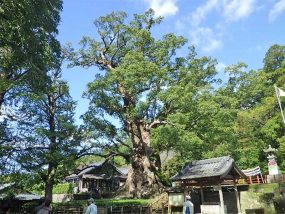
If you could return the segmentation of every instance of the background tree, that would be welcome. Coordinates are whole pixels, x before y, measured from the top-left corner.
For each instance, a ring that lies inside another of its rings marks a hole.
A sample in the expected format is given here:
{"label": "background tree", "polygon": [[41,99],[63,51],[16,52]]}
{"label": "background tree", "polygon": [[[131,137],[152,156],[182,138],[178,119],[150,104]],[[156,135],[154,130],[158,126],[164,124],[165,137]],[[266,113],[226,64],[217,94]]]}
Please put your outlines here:
{"label": "background tree", "polygon": [[264,96],[264,92],[262,89],[262,79],[259,75],[258,71],[251,70],[247,71],[247,67],[244,63],[240,63],[236,65],[229,66],[226,70],[229,76],[229,78],[225,86],[220,88],[217,92],[228,100],[230,105],[230,109],[234,112],[234,116],[231,121],[231,135],[234,137],[230,139],[233,146],[231,150],[232,155],[238,163],[240,167],[244,169],[250,167],[254,167],[257,165],[261,165],[258,162],[260,154],[260,149],[264,147],[264,144],[259,137],[253,137],[253,127],[256,121],[249,115],[253,108],[261,104],[261,101]]}
{"label": "background tree", "polygon": [[[278,159],[282,169],[284,169],[284,161],[283,157],[284,151],[284,128],[273,85],[275,84],[280,86],[284,85],[284,46],[274,45],[268,51],[264,60],[264,67],[258,71],[250,70],[246,70],[247,66],[243,63],[239,63],[226,68],[226,73],[229,78],[223,85],[216,88],[211,88],[211,84],[199,85],[193,77],[189,78],[186,75],[176,86],[171,88],[166,95],[167,99],[172,99],[176,101],[176,112],[168,116],[168,120],[176,126],[168,125],[160,127],[152,132],[153,136],[152,141],[157,150],[174,150],[176,152],[171,161],[162,168],[161,174],[169,178],[173,175],[187,162],[194,160],[214,157],[226,155],[231,155],[242,169],[253,167],[259,165],[267,172],[267,163],[265,155],[263,151],[269,144],[279,149]],[[193,88],[200,88],[201,89],[193,93]],[[196,76],[199,76],[199,72],[195,72]]]}
{"label": "background tree", "polygon": [[49,72],[48,80],[45,85],[45,89],[39,90],[32,90],[28,93],[19,96],[17,114],[21,117],[14,124],[15,128],[13,133],[16,140],[14,144],[9,144],[13,153],[21,173],[27,173],[39,181],[45,183],[45,197],[52,199],[52,192],[53,186],[67,175],[73,169],[75,161],[85,151],[81,146],[81,136],[78,129],[74,124],[74,118],[75,102],[70,98],[68,84],[60,79],[61,71],[58,69]]}
{"label": "background tree", "polygon": [[59,14],[62,8],[62,0],[25,0],[21,1],[5,0],[0,1],[0,107],[2,106],[8,91],[18,84],[22,81],[32,83],[29,79],[30,74],[34,79],[37,78],[39,82],[47,69],[51,69],[59,64],[58,59],[60,52],[60,46],[55,37],[57,33],[57,27],[60,20]]}
{"label": "background tree", "polygon": [[[267,163],[265,155],[263,151],[269,144],[276,148],[280,148],[280,154],[282,153],[282,142],[284,129],[279,108],[274,89],[274,84],[280,86],[284,85],[284,46],[274,45],[268,50],[264,59],[264,65],[262,69],[256,71],[252,70],[248,71],[245,69],[247,65],[241,64],[235,65],[228,67],[229,79],[225,86],[218,89],[217,93],[227,97],[231,102],[232,109],[235,111],[235,116],[232,124],[232,128],[234,138],[232,138],[234,144],[233,151],[233,156],[241,168],[247,168],[254,167],[258,165],[262,166],[265,172],[267,169]],[[279,154],[279,161],[283,163],[283,157]]]}
{"label": "background tree", "polygon": [[9,172],[13,171],[14,167],[14,165],[12,164],[6,164],[11,160],[13,155],[10,153],[11,149],[11,147],[9,144],[13,142],[12,131],[10,126],[9,128],[9,121],[5,118],[0,118],[0,176],[0,182],[1,180],[1,176]]}
{"label": "background tree", "polygon": [[[60,66],[59,63],[60,45],[56,38],[58,25],[60,20],[59,14],[62,9],[62,0],[26,0],[20,1],[4,0],[0,2],[0,161],[6,164],[1,163],[0,173],[6,173],[16,168],[15,162],[9,161],[15,158],[12,147],[17,141],[13,135],[16,131],[11,123],[15,120],[13,106],[19,94],[24,94],[23,90],[29,90],[32,86],[34,91],[41,90],[47,80],[46,71]],[[21,92],[16,90],[21,88]],[[8,161],[13,164],[8,165]]]}

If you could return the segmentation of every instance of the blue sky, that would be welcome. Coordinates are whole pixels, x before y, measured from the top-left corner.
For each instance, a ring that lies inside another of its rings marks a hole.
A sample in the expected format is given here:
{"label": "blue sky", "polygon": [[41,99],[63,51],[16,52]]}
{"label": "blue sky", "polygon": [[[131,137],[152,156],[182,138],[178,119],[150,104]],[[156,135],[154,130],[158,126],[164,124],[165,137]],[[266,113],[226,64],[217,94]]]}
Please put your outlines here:
{"label": "blue sky", "polygon": [[[63,11],[61,15],[61,23],[59,27],[59,40],[63,44],[71,42],[74,47],[78,47],[78,43],[83,35],[96,36],[96,29],[93,24],[94,19],[107,14],[113,11],[124,11],[128,13],[130,17],[135,13],[142,13],[149,8],[154,8],[156,15],[165,17],[161,25],[157,26],[154,33],[158,36],[171,32],[186,37],[189,41],[188,45],[194,44],[199,55],[207,55],[218,60],[219,64],[217,69],[222,70],[226,66],[240,62],[244,62],[248,65],[250,69],[258,69],[262,67],[262,61],[268,48],[274,44],[279,44],[284,45],[285,33],[285,0],[83,0],[79,1],[71,0],[64,0]],[[82,94],[85,89],[88,82],[92,81],[97,70],[93,68],[87,70],[79,68],[66,69],[64,66],[64,73],[63,78],[69,82],[72,97],[79,103],[76,112],[77,118],[87,110],[88,104],[87,100],[82,99]]]}

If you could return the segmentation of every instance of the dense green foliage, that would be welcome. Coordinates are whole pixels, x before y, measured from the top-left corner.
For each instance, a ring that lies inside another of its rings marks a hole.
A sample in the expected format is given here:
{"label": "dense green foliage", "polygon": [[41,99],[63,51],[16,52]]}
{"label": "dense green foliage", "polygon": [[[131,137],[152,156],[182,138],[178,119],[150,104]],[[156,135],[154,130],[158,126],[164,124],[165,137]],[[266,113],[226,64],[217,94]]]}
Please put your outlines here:
{"label": "dense green foliage", "polygon": [[[21,1],[7,0],[0,1],[0,114],[1,118],[0,123],[0,171],[9,170],[13,169],[15,165],[6,164],[11,158],[10,147],[6,144],[12,145],[18,140],[13,138],[12,134],[17,131],[8,127],[11,120],[15,120],[11,105],[15,104],[15,94],[24,93],[24,90],[31,87],[38,91],[45,85],[47,71],[51,69],[59,67],[60,45],[56,38],[58,25],[60,20],[59,14],[62,9],[62,0],[25,0]],[[28,87],[18,87],[23,85]]]}
{"label": "dense green foliage", "polygon": [[50,69],[59,65],[58,57],[60,56],[60,45],[56,38],[58,23],[59,25],[60,18],[59,14],[62,8],[62,0],[25,0],[21,1],[5,0],[0,1],[0,105],[1,107],[7,95],[7,92],[22,82],[32,84],[31,77],[33,78],[37,77],[39,83],[43,77],[48,67]]}
{"label": "dense green foliage", "polygon": [[[216,66],[217,62],[209,57],[197,57],[195,49],[191,47],[186,56],[176,57],[174,53],[186,43],[185,38],[178,37],[173,34],[168,34],[159,39],[153,37],[151,31],[154,25],[160,23],[162,19],[154,19],[151,10],[142,15],[135,15],[131,22],[125,23],[125,13],[112,13],[95,21],[101,41],[86,37],[82,41],[82,49],[76,51],[70,50],[69,57],[75,66],[91,67],[95,65],[104,71],[97,75],[95,80],[88,85],[88,90],[85,94],[90,100],[90,109],[84,116],[86,126],[92,136],[98,139],[106,139],[97,144],[108,154],[122,156],[131,162],[134,168],[139,166],[132,163],[140,163],[135,157],[146,155],[157,170],[153,170],[165,181],[175,173],[188,161],[227,155],[232,155],[242,169],[260,165],[265,172],[267,161],[263,149],[270,144],[279,149],[278,159],[282,169],[284,164],[283,155],[285,150],[283,133],[284,129],[278,108],[273,85],[283,86],[284,82],[284,46],[274,45],[268,51],[264,59],[264,67],[258,71],[248,70],[244,63],[228,66],[225,71],[226,78],[223,82],[216,78]],[[169,163],[161,165],[158,154],[170,150],[177,154]],[[140,153],[140,146],[149,153]],[[143,148],[146,143],[148,148]]]}
{"label": "dense green foliage", "polygon": [[[76,164],[87,164],[99,158],[112,159],[121,165],[128,163],[132,166],[127,182],[130,192],[136,197],[142,197],[146,191],[159,186],[161,181],[165,184],[169,184],[169,178],[189,161],[227,155],[231,155],[242,169],[260,165],[266,173],[267,160],[263,151],[269,144],[278,149],[277,157],[281,170],[285,171],[285,126],[282,121],[273,85],[285,89],[285,46],[273,45],[265,54],[263,67],[258,70],[250,70],[243,62],[228,66],[225,71],[225,77],[223,81],[217,78],[216,60],[205,56],[199,57],[192,46],[186,50],[187,39],[170,33],[156,39],[152,32],[154,27],[161,23],[162,18],[154,16],[152,9],[142,14],[137,14],[130,20],[124,12],[113,13],[100,17],[94,22],[98,32],[96,39],[84,37],[81,42],[82,46],[78,51],[70,47],[64,51],[73,66],[91,68],[95,66],[100,69],[84,94],[90,101],[89,110],[83,115],[84,123],[81,129],[76,126],[73,118],[76,104],[70,97],[68,84],[61,80],[60,61],[62,60],[59,43],[55,38],[62,2],[58,0],[43,1],[25,0],[20,2],[8,0],[0,2],[0,107],[5,104],[5,112],[0,109],[0,172],[6,174],[8,169],[13,172],[4,182],[19,181],[19,186],[26,188],[38,182],[44,184],[50,194],[54,184],[60,181],[73,170]],[[163,164],[159,154],[165,151],[172,151],[172,156]],[[81,155],[92,154],[98,156],[78,159]],[[282,106],[285,106],[285,98],[281,97]],[[175,55],[180,48],[184,54]]]}
{"label": "dense green foliage", "polygon": [[10,126],[18,131],[12,135],[18,141],[12,145],[12,150],[14,154],[14,159],[21,167],[21,171],[35,175],[45,184],[45,193],[52,191],[52,186],[64,178],[70,171],[74,169],[74,162],[77,156],[79,147],[81,142],[79,136],[78,130],[74,123],[74,116],[75,103],[71,98],[69,94],[69,89],[66,82],[61,80],[61,70],[48,71],[48,80],[46,81],[45,88],[41,90],[34,90],[31,88],[29,93],[19,95],[16,113],[20,116],[20,120],[14,121]]}
{"label": "dense green foliage", "polygon": [[[284,127],[274,89],[274,84],[282,88],[285,79],[284,70],[284,46],[274,45],[268,51],[264,59],[264,67],[258,71],[246,70],[246,65],[241,63],[236,65],[229,66],[226,70],[229,76],[227,82],[215,89],[212,93],[208,93],[195,104],[193,100],[194,97],[188,93],[176,95],[176,104],[184,105],[190,108],[184,111],[185,108],[179,108],[179,112],[169,117],[175,125],[175,129],[170,126],[162,127],[154,132],[154,141],[159,147],[157,148],[173,149],[178,152],[178,158],[174,161],[170,162],[163,170],[163,174],[174,175],[176,167],[181,167],[186,162],[195,159],[201,159],[226,155],[231,155],[242,169],[253,167],[258,165],[262,167],[263,172],[267,173],[267,162],[266,155],[263,151],[269,144],[278,149],[278,163],[284,171]],[[165,142],[164,136],[168,136],[170,140]],[[186,105],[186,99],[183,97],[188,97],[187,103],[191,103],[191,105]],[[284,107],[284,98],[281,96],[281,101]],[[171,147],[165,146],[167,142]]]}
{"label": "dense green foliage", "polygon": [[[76,50],[70,49],[68,54],[73,66],[91,67],[96,66],[102,70],[88,86],[88,90],[85,94],[90,101],[89,110],[83,117],[86,128],[90,133],[90,137],[98,140],[98,147],[104,148],[106,157],[121,156],[131,163],[132,168],[129,173],[128,182],[129,192],[135,196],[140,197],[159,184],[156,178],[157,169],[160,169],[159,151],[172,148],[171,142],[167,144],[161,142],[170,140],[169,135],[161,136],[164,141],[158,140],[157,146],[151,138],[151,132],[161,126],[167,125],[178,138],[179,132],[183,132],[180,124],[173,126],[178,120],[179,114],[184,118],[188,111],[194,109],[200,105],[203,109],[207,103],[201,103],[213,89],[211,84],[216,83],[215,76],[216,72],[215,67],[216,61],[208,57],[197,57],[194,48],[190,48],[188,54],[184,57],[177,57],[176,52],[188,41],[184,38],[170,33],[162,36],[162,38],[155,38],[152,34],[152,29],[161,22],[161,18],[155,18],[154,11],[150,10],[141,15],[136,14],[131,21],[126,20],[126,13],[113,13],[99,18],[94,22],[98,30],[99,40],[87,37],[82,38],[82,49]],[[199,141],[192,141],[195,134],[184,130],[186,135],[178,146],[196,147],[202,151],[203,148],[199,148]],[[191,112],[187,121],[189,121],[201,116]],[[207,112],[204,116],[211,117]],[[170,118],[176,114],[177,118]],[[201,131],[201,125],[197,130]]]}

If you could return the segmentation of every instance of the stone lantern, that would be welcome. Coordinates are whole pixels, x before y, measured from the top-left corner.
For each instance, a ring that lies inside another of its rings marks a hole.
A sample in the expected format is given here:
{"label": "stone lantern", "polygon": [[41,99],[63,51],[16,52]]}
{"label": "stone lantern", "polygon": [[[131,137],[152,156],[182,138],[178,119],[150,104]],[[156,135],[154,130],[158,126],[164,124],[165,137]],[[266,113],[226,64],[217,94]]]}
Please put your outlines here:
{"label": "stone lantern", "polygon": [[270,144],[268,148],[263,150],[267,155],[268,162],[268,166],[269,174],[267,178],[267,182],[269,183],[281,181],[282,179],[282,174],[279,169],[276,159],[275,153],[277,152],[277,149],[271,147],[271,145]]}

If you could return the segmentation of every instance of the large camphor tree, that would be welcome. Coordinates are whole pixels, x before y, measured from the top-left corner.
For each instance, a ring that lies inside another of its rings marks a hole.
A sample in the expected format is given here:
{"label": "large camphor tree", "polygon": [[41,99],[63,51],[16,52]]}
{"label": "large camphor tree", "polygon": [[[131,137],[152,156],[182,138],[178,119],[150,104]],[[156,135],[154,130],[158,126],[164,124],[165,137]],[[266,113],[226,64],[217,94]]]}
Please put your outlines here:
{"label": "large camphor tree", "polygon": [[95,67],[100,69],[96,76],[94,81],[88,84],[88,89],[85,95],[90,101],[89,111],[83,116],[86,126],[86,130],[91,138],[95,136],[97,140],[97,146],[101,147],[102,154],[108,158],[119,155],[130,161],[131,165],[128,175],[126,186],[133,197],[143,197],[159,189],[160,183],[156,173],[160,166],[159,152],[152,147],[151,140],[151,130],[168,123],[166,118],[175,108],[175,100],[166,99],[165,93],[178,83],[186,72],[192,72],[193,78],[196,72],[205,73],[194,80],[206,85],[213,75],[209,70],[214,70],[214,63],[209,59],[197,60],[193,51],[186,57],[176,57],[176,51],[186,43],[186,39],[170,33],[165,35],[160,39],[156,39],[152,34],[153,27],[161,22],[162,18],[155,18],[153,11],[150,10],[141,15],[135,15],[131,21],[127,22],[125,12],[112,13],[98,19],[94,22],[98,32],[97,39],[86,37],[81,40],[82,48],[77,51],[69,47],[68,55],[72,66]]}

